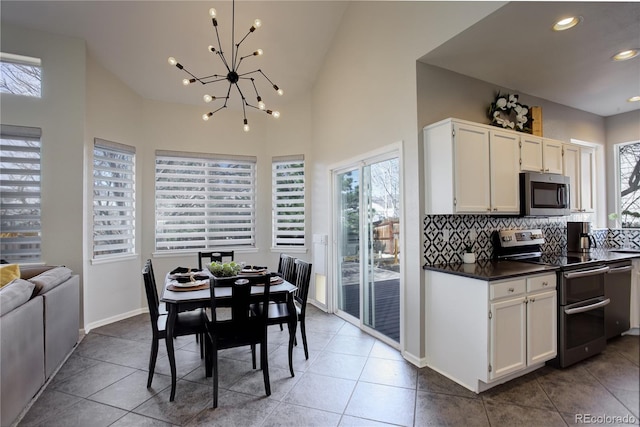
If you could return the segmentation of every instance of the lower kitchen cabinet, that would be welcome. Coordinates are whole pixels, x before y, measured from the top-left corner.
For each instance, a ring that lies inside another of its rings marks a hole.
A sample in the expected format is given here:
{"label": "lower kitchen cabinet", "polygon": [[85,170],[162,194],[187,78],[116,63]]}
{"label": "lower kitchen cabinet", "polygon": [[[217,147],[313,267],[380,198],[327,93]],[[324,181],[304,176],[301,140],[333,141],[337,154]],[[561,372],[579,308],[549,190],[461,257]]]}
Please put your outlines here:
{"label": "lower kitchen cabinet", "polygon": [[477,279],[428,270],[426,300],[426,357],[428,366],[473,391],[479,392],[537,369],[557,355],[557,310],[556,275],[547,273],[507,280],[489,282]]}

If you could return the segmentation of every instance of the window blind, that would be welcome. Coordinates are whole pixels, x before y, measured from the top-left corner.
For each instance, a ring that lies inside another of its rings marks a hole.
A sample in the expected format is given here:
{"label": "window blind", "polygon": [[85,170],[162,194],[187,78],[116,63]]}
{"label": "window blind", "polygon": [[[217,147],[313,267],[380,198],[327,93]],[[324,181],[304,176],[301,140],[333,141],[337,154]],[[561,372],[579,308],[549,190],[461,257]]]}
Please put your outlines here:
{"label": "window blind", "polygon": [[96,138],[94,142],[93,163],[93,255],[94,259],[126,254],[131,254],[135,252],[135,148],[121,144]]}
{"label": "window blind", "polygon": [[288,156],[286,157],[274,157],[272,161],[272,231],[273,247],[305,246],[305,189],[304,156]]}
{"label": "window blind", "polygon": [[2,258],[10,262],[18,263],[23,262],[41,262],[41,130],[36,128],[2,125],[0,130],[0,250]]}
{"label": "window blind", "polygon": [[156,251],[196,250],[229,247],[255,247],[256,158],[248,156],[231,156],[163,151],[157,151],[155,175],[156,185]]}

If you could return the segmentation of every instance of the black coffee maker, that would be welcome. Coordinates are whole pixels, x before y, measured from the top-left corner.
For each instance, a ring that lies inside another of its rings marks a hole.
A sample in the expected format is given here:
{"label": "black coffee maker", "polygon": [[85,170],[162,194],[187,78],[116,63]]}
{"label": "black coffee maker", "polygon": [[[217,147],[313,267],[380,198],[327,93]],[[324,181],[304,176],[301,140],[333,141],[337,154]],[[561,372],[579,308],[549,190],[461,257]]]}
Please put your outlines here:
{"label": "black coffee maker", "polygon": [[591,233],[591,224],[588,222],[567,222],[567,252],[589,252],[592,248],[596,248],[596,243],[595,239]]}

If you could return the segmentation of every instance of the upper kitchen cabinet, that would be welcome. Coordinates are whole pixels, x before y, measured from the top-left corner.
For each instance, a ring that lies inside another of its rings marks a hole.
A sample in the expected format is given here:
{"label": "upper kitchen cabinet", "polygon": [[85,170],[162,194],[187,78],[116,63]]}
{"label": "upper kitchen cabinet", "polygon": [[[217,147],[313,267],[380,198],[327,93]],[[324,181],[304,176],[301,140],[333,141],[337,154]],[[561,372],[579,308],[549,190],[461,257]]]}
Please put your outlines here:
{"label": "upper kitchen cabinet", "polygon": [[527,171],[562,174],[563,170],[562,151],[563,143],[559,141],[531,135],[522,134],[520,137],[520,171]]}
{"label": "upper kitchen cabinet", "polygon": [[515,214],[519,213],[518,162],[519,154],[518,135],[513,132],[503,131],[487,126],[455,119],[447,119],[424,128],[426,197],[426,213],[433,214],[475,213],[480,214]]}
{"label": "upper kitchen cabinet", "polygon": [[572,212],[595,212],[595,148],[571,144],[563,144],[563,174],[570,178],[570,204]]}

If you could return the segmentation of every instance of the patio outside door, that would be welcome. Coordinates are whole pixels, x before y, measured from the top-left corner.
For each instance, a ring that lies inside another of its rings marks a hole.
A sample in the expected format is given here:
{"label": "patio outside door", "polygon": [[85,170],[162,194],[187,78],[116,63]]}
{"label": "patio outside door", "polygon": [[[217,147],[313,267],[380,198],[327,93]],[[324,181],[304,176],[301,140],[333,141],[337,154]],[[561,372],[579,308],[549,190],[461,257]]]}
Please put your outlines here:
{"label": "patio outside door", "polygon": [[336,246],[335,255],[338,314],[365,329],[370,328],[393,342],[399,342],[400,332],[400,262],[399,243],[400,175],[398,158],[395,154],[367,161],[353,167],[334,172],[336,203]]}

